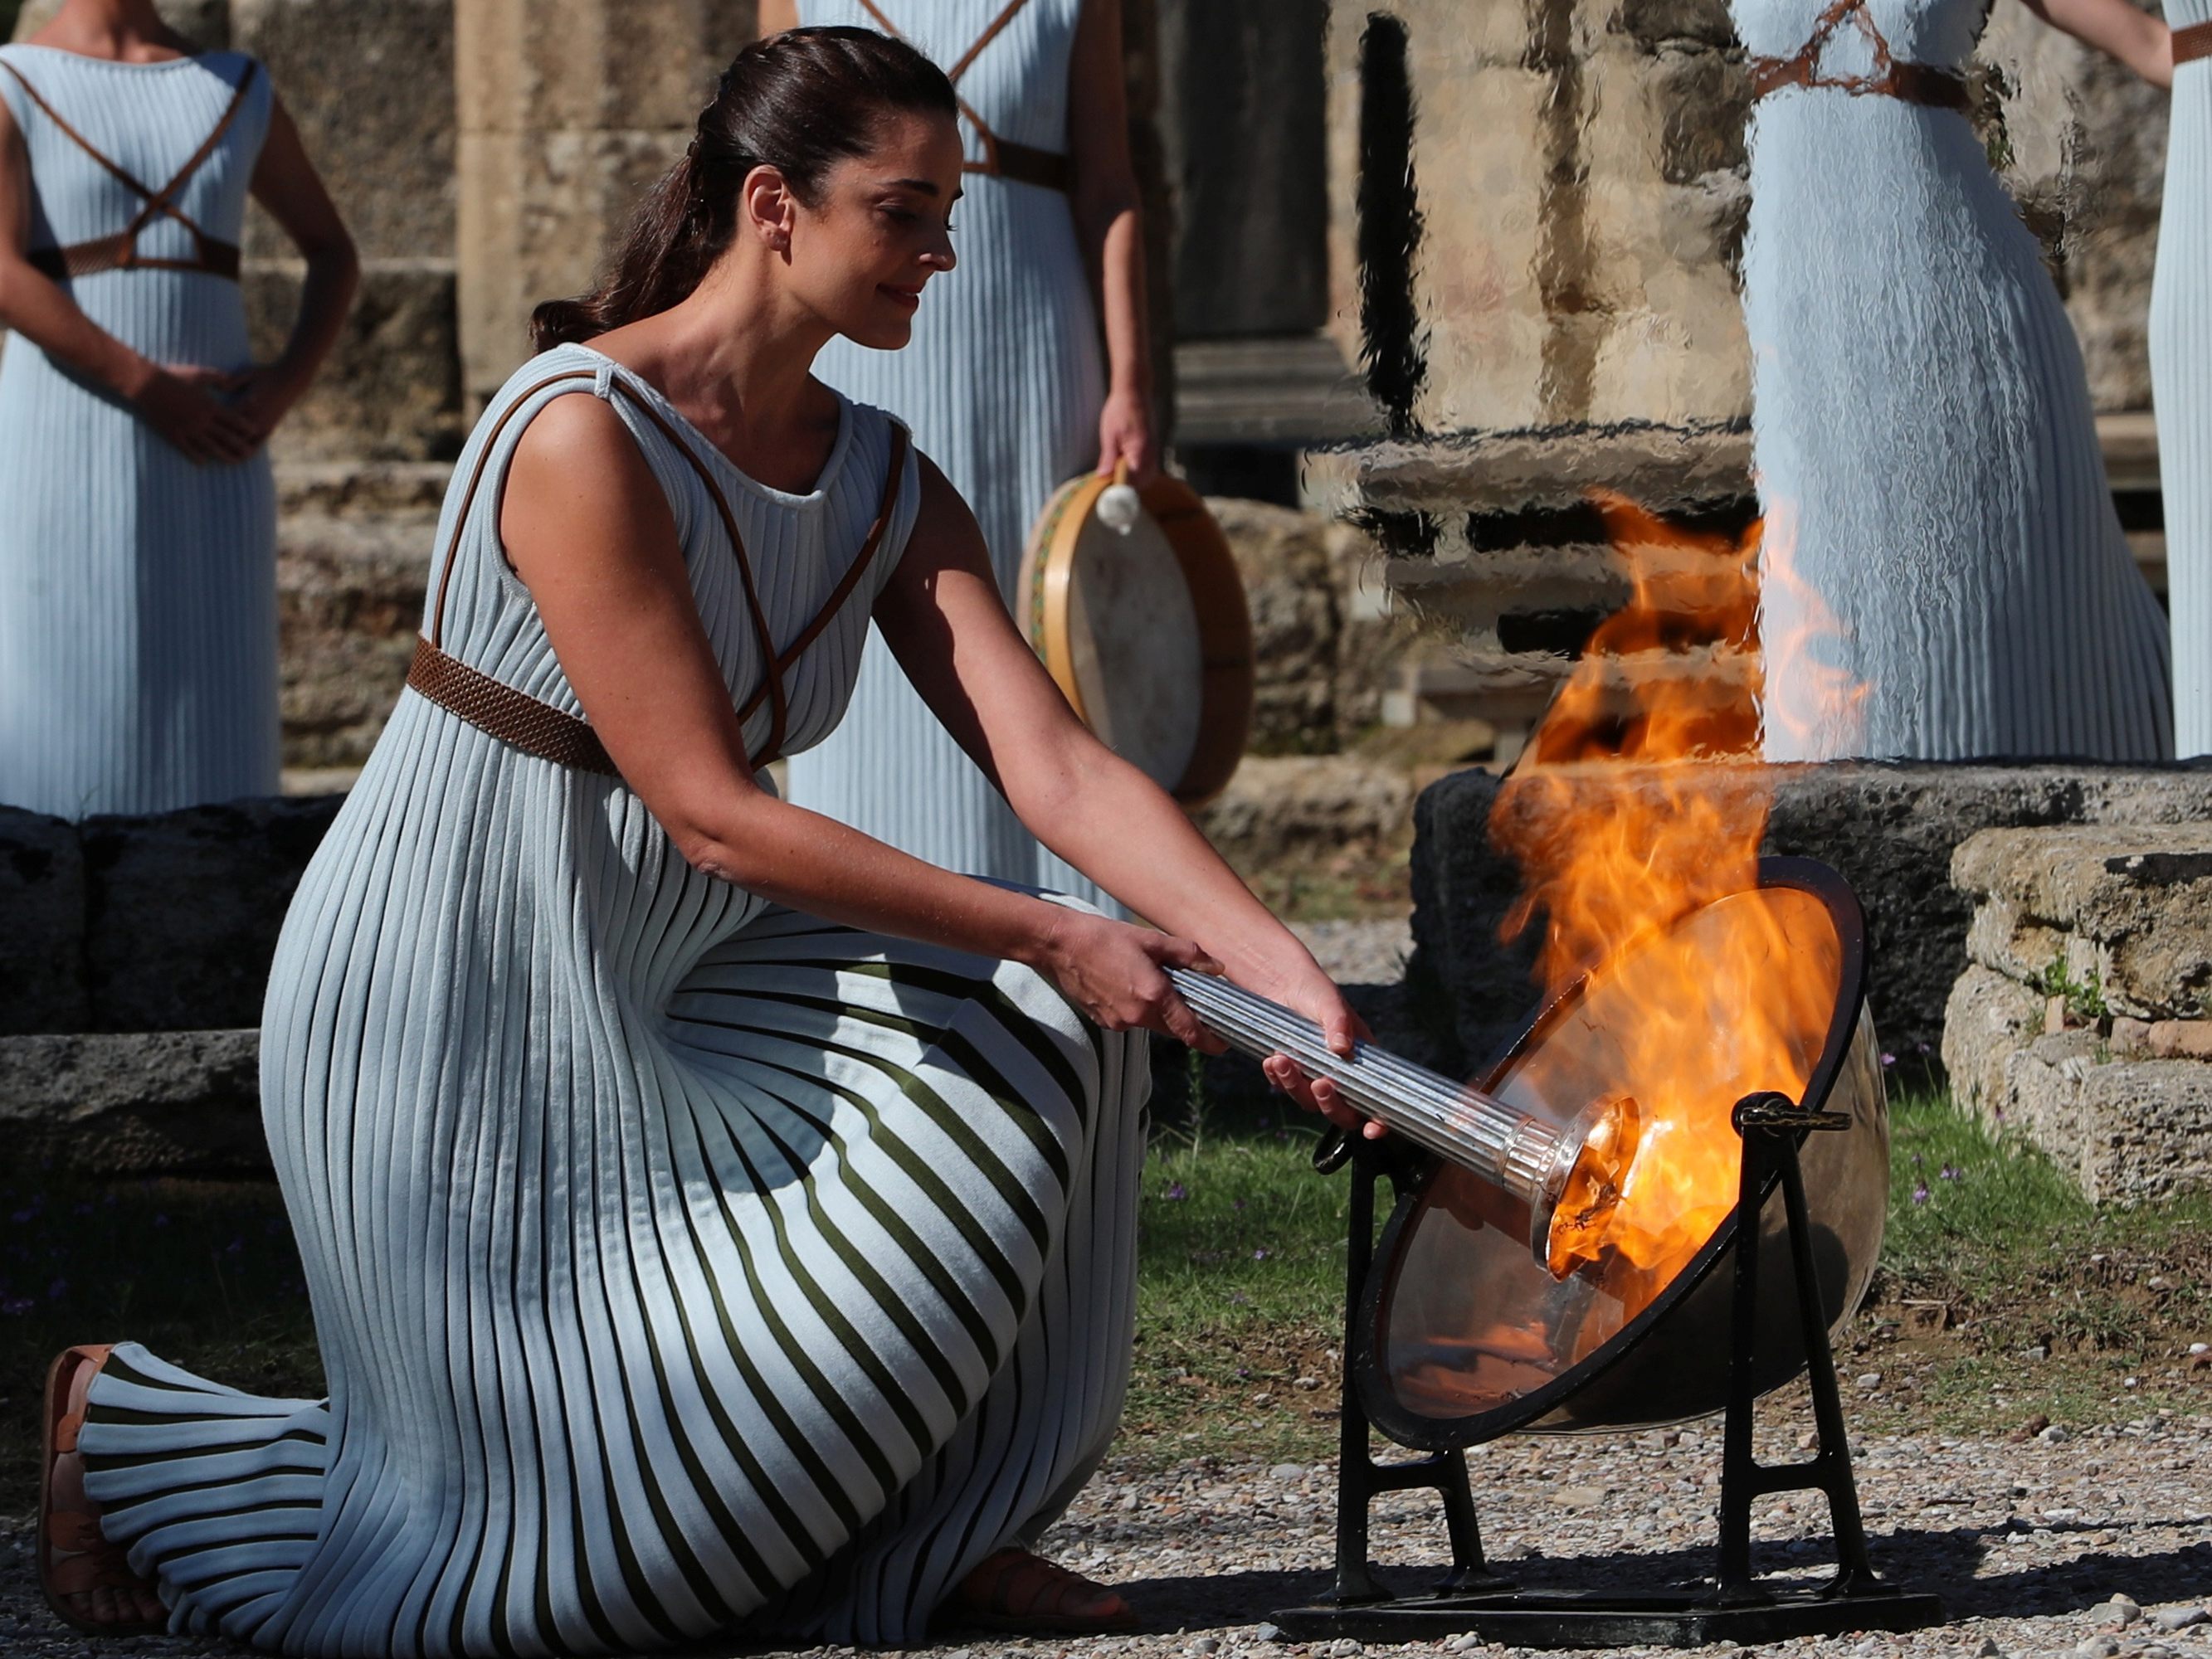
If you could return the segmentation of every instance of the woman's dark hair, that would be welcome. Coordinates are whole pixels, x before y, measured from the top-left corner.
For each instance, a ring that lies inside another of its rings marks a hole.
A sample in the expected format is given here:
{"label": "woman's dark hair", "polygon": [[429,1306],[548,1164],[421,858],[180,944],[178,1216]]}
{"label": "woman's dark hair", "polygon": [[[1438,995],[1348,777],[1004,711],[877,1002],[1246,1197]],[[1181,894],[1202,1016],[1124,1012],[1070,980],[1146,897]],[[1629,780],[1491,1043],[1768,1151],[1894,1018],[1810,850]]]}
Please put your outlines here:
{"label": "woman's dark hair", "polygon": [[840,161],[868,154],[885,116],[905,112],[957,116],[953,87],[940,69],[908,43],[869,29],[840,27],[794,29],[754,41],[742,50],[720,78],[714,98],[700,113],[694,137],[684,158],[660,179],[629,224],[599,283],[586,295],[538,305],[531,321],[536,349],[582,341],[673,307],[694,290],[736,234],[741,182],[757,166],[777,167],[801,201],[812,205],[826,173]]}

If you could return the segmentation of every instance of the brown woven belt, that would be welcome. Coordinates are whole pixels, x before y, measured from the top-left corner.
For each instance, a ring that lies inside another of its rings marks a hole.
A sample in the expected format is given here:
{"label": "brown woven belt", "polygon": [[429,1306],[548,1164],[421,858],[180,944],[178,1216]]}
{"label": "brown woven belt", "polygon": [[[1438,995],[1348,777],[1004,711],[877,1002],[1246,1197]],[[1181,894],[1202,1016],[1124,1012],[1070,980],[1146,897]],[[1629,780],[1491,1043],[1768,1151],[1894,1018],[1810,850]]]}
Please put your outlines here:
{"label": "brown woven belt", "polygon": [[[462,537],[489,461],[506,426],[538,392],[562,382],[594,380],[595,370],[573,370],[553,375],[528,388],[511,403],[488,434],[466,485],[439,578],[428,635],[417,638],[405,684],[432,702],[519,750],[573,769],[619,778],[619,770],[589,722],[495,679],[447,653],[441,647],[442,617]],[[890,463],[876,520],[835,590],[806,626],[779,653],[775,648],[749,560],[726,496],[687,440],[656,410],[618,379],[610,384],[674,445],[710,495],[731,549],[766,669],[761,684],[736,711],[741,725],[765,703],[770,708],[770,733],[763,750],[748,759],[756,771],[780,756],[787,733],[787,702],[785,677],[852,596],[881,546],[896,503],[909,446],[906,428],[893,422]]]}
{"label": "brown woven belt", "polygon": [[23,258],[35,269],[56,282],[117,270],[161,270],[197,271],[238,282],[241,266],[241,251],[237,246],[204,236],[200,237],[198,258],[177,259],[146,257],[137,252],[133,234],[120,234],[62,247],[29,249]]}
{"label": "brown woven belt", "polygon": [[2172,61],[2177,67],[2184,63],[2212,58],[2212,21],[2189,26],[2174,31],[2172,35]]}
{"label": "brown woven belt", "polygon": [[1802,56],[1790,58],[1753,58],[1750,64],[1754,99],[1763,99],[1789,87],[1839,90],[1852,95],[1885,96],[1923,106],[1966,112],[1970,106],[1965,79],[1949,71],[1911,63],[1893,63],[1875,75],[1855,77],[1823,77],[1817,75],[1811,62]]}

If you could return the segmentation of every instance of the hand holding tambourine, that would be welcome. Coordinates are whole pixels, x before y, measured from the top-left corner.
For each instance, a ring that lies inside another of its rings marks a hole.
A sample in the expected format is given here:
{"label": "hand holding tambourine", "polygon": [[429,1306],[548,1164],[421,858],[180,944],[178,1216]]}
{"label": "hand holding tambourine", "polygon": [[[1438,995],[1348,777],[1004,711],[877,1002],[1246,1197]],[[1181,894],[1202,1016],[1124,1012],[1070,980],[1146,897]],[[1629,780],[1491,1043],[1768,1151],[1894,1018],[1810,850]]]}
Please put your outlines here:
{"label": "hand holding tambourine", "polygon": [[1226,538],[1195,491],[1163,473],[1139,489],[1128,483],[1126,465],[1112,477],[1090,474],[1068,481],[1048,500],[1030,532],[1018,579],[1014,617],[1077,713],[1102,740],[1194,811],[1219,793],[1235,770],[1250,732],[1254,696],[1253,642],[1249,606]]}

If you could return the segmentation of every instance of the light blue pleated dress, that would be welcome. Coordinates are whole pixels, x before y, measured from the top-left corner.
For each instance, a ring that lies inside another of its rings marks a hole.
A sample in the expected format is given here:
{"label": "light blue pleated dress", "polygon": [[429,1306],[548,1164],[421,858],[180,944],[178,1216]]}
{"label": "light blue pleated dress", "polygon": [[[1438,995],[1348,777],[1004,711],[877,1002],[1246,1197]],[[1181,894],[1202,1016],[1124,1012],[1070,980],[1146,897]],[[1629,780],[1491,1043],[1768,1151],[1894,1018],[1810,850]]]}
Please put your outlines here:
{"label": "light blue pleated dress", "polygon": [[[1968,60],[1985,14],[1985,0],[1867,0],[1842,11],[1807,64],[1825,85],[1785,85],[1757,103],[1751,130],[1751,206],[1741,281],[1753,366],[1754,463],[1765,523],[1759,630],[1766,666],[1765,751],[1770,759],[2019,757],[2152,761],[2172,753],[2167,626],[2134,564],[2112,504],[2077,341],[2033,237],[1991,169],[1981,140],[1962,111],[1851,88],[1892,62],[1956,72]],[[1830,0],[1732,0],[1738,33],[1753,58],[1798,59],[1815,37]]]}
{"label": "light blue pleated dress", "polygon": [[[2161,220],[2151,307],[2149,338],[2173,635],[2177,751],[2185,757],[2212,754],[2212,58],[2199,58],[2175,67]],[[2166,0],[2166,21],[2176,29],[2212,22],[2212,0]]]}
{"label": "light blue pleated dress", "polygon": [[[300,887],[277,949],[263,1030],[264,1115],[307,1275],[331,1393],[326,1401],[264,1399],[220,1387],[125,1344],[94,1382],[82,1446],[107,1534],[158,1581],[175,1626],[305,1656],[631,1654],[718,1634],[789,1640],[912,1641],[957,1580],[996,1548],[1041,1532],[1089,1475],[1116,1426],[1132,1352],[1135,1199],[1149,1076],[1142,1036],[1104,1035],[1030,969],[823,923],[697,872],[620,781],[526,755],[409,690]],[[701,616],[737,703],[761,682],[761,651],[718,513],[678,443],[715,477],[734,514],[779,650],[808,624],[854,559],[885,492],[891,422],[853,403],[816,489],[792,495],[745,478],[648,386],[584,347],[562,347],[527,364],[494,402],[462,458],[441,537],[459,536],[441,643],[476,670],[573,714],[579,706],[497,537],[499,481],[528,418],[559,395],[599,395],[624,420],[670,498]],[[895,564],[920,504],[909,465],[874,567],[788,675],[790,746],[816,743],[845,714],[875,592]],[[758,753],[771,717],[763,708],[744,728]]]}
{"label": "light blue pleated dress", "polygon": [[[957,268],[929,282],[906,348],[884,353],[836,339],[819,357],[817,374],[849,395],[896,414],[975,511],[1010,604],[1029,526],[1061,482],[1094,469],[1106,379],[1097,319],[1067,195],[1036,184],[970,172],[954,216]],[[790,798],[946,868],[1072,892],[1119,915],[1113,900],[1036,842],[916,695],[879,637],[871,637],[855,695],[856,718],[817,750],[792,762]],[[1080,0],[1030,0],[961,75],[956,90],[999,137],[1059,155],[1067,152],[1067,88]],[[952,67],[1006,9],[1006,0],[878,0],[899,32],[944,67]],[[803,24],[881,27],[859,0],[800,0]],[[982,139],[963,120],[970,159],[984,155]]]}
{"label": "light blue pleated dress", "polygon": [[[278,741],[274,489],[265,454],[239,464],[199,465],[173,448],[116,399],[15,336],[0,363],[0,804],[67,817],[156,811],[276,790]],[[40,46],[0,46],[0,96],[27,146],[33,188],[30,248],[74,246],[123,231],[145,203],[61,129],[57,114],[111,161],[158,193],[218,127],[251,70],[252,84],[220,143],[175,191],[173,204],[208,234],[235,247],[271,106],[269,78],[245,55],[224,52],[146,65],[115,63]],[[141,266],[78,275],[66,287],[94,323],[155,362],[238,371],[251,363],[245,308],[234,275]],[[137,251],[145,258],[193,260],[199,249],[185,224],[161,213],[140,233]]]}

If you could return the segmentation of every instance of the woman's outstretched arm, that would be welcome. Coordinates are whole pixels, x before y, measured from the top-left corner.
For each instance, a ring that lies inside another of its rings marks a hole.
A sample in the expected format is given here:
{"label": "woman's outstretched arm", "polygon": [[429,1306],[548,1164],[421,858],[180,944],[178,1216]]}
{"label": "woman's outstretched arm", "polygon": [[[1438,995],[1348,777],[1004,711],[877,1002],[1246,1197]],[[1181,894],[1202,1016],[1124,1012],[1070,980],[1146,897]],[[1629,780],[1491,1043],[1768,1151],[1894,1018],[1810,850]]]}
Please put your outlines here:
{"label": "woman's outstretched arm", "polygon": [[1344,1047],[1358,1024],[1304,945],[1251,894],[1169,796],[1139,770],[1111,753],[1076,716],[1006,611],[980,530],[966,505],[934,465],[920,457],[924,489],[920,520],[874,613],[885,639],[919,692],[1038,839],[1133,910],[1172,933],[1195,939],[1236,981],[1309,1015]]}
{"label": "woman's outstretched arm", "polygon": [[200,463],[241,461],[252,453],[258,441],[248,417],[216,395],[235,383],[231,374],[203,366],[158,364],[94,323],[68,291],[27,260],[33,187],[27,145],[5,103],[0,103],[0,325],[21,335],[53,358],[114,395],[183,453]]}
{"label": "woman's outstretched arm", "polygon": [[359,283],[359,262],[354,243],[307,153],[295,124],[280,100],[272,102],[270,127],[252,181],[252,193],[286,233],[307,264],[300,307],[288,343],[275,362],[252,371],[245,379],[240,404],[263,442],[306,391],[336,342]]}
{"label": "woman's outstretched arm", "polygon": [[2029,9],[2045,21],[2115,59],[2154,85],[2171,88],[2174,68],[2170,27],[2161,19],[2137,9],[2127,0],[2023,0]]}
{"label": "woman's outstretched arm", "polygon": [[1147,273],[1140,202],[1128,144],[1121,0],[1082,0],[1069,74],[1067,127],[1073,179],[1073,210],[1100,304],[1110,386],[1100,417],[1100,473],[1126,463],[1140,483],[1157,469],[1158,452],[1152,428],[1151,351],[1146,311]]}

